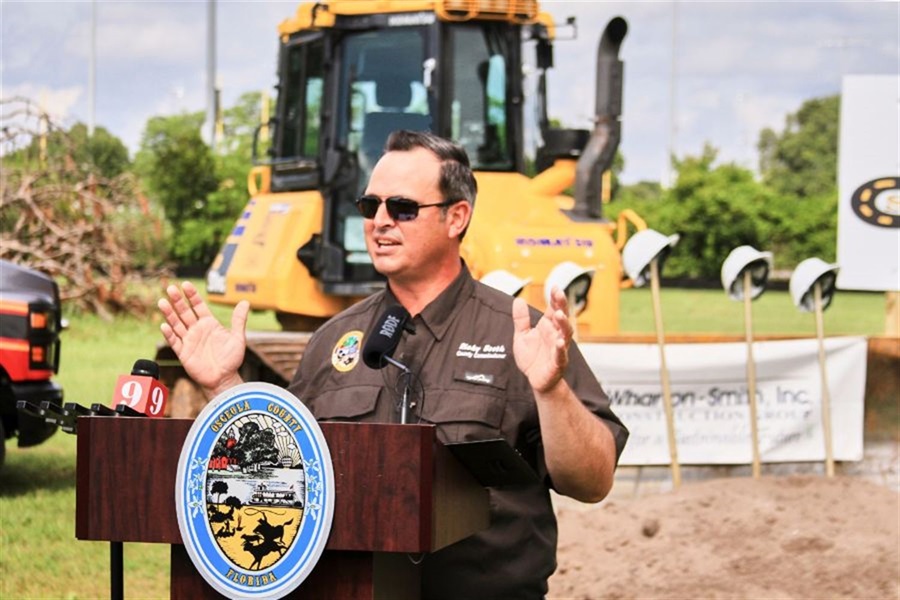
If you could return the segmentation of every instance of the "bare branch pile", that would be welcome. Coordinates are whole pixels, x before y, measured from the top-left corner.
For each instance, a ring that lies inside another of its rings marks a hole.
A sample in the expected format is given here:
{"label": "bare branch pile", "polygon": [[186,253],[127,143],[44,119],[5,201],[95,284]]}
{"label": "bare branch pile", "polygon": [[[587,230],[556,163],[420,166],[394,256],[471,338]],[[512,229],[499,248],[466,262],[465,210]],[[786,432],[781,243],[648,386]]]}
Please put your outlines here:
{"label": "bare branch pile", "polygon": [[117,313],[144,314],[150,306],[135,291],[140,280],[132,255],[134,240],[129,238],[135,222],[142,222],[145,230],[149,221],[158,236],[162,236],[162,223],[151,215],[134,176],[128,172],[110,179],[97,176],[88,165],[77,165],[70,147],[61,152],[50,153],[40,147],[42,138],[49,131],[57,130],[54,141],[70,142],[53,124],[48,116],[28,100],[17,98],[10,100],[0,100],[0,145],[2,149],[3,171],[0,186],[0,258],[38,269],[54,277],[59,282],[62,299],[80,309],[90,311],[108,318]]}

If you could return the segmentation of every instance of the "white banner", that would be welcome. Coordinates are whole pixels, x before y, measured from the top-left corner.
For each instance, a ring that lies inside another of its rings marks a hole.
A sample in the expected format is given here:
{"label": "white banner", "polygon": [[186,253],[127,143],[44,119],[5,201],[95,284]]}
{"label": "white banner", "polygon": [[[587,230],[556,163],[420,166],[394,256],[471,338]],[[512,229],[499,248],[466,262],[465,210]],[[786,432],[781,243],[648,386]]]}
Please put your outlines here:
{"label": "white banner", "polygon": [[[746,367],[747,343],[666,344],[665,348],[673,404],[679,464],[751,464],[752,448]],[[756,389],[760,456],[763,462],[792,462],[825,460],[825,451],[821,407],[821,380],[817,339],[754,342],[753,351],[756,368]],[[666,422],[663,405],[658,345],[629,343],[585,344],[578,345],[611,400],[613,409],[632,433],[619,462],[623,465],[664,465],[670,463]],[[834,460],[857,461],[863,457],[863,415],[867,349],[865,337],[826,338],[826,368],[830,397]]]}
{"label": "white banner", "polygon": [[841,97],[837,253],[838,273],[837,286],[842,289],[881,291],[900,291],[900,76],[857,75],[844,77]]}

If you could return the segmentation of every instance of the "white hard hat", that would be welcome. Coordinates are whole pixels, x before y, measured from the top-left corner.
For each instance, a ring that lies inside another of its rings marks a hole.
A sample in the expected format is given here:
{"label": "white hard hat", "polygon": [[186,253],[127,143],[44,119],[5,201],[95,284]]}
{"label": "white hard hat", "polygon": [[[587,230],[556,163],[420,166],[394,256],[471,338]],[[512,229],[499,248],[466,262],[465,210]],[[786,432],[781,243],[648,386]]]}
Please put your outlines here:
{"label": "white hard hat", "polygon": [[680,239],[678,234],[666,236],[652,229],[646,229],[636,233],[630,237],[623,250],[622,256],[625,273],[633,280],[635,287],[641,287],[649,281],[649,266],[653,259],[658,257],[658,266],[661,272],[663,262],[668,254]]}
{"label": "white hard hat", "polygon": [[573,300],[575,305],[569,308],[574,315],[584,309],[587,303],[587,295],[591,285],[595,269],[581,266],[571,261],[565,261],[556,265],[547,276],[544,286],[544,297],[546,304],[550,305],[550,296],[553,286],[557,287]]}
{"label": "white hard hat", "polygon": [[764,292],[772,262],[772,252],[761,252],[749,245],[743,245],[732,250],[724,262],[721,269],[721,279],[723,287],[730,298],[736,300],[743,300],[745,292],[744,287],[744,272],[750,270],[750,291],[749,296],[751,300],[758,297]]}
{"label": "white hard hat", "polygon": [[493,288],[501,291],[511,296],[516,297],[531,280],[530,278],[520,278],[507,270],[499,269],[486,274],[479,280],[483,283]]}
{"label": "white hard hat", "polygon": [[789,285],[790,294],[795,305],[800,311],[811,312],[815,310],[815,306],[813,289],[817,282],[821,284],[822,306],[823,310],[829,306],[834,295],[837,272],[840,268],[838,264],[829,264],[818,258],[809,258],[797,265],[791,277]]}

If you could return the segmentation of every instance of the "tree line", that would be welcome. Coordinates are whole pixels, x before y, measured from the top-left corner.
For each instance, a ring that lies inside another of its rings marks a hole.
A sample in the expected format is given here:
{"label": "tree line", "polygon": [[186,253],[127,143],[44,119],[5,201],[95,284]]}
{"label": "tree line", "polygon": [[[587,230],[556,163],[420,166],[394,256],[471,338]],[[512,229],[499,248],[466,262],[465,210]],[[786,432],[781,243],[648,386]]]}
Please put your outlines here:
{"label": "tree line", "polygon": [[[203,269],[211,263],[247,201],[246,178],[251,162],[253,133],[259,121],[262,95],[248,92],[222,114],[224,135],[215,152],[201,138],[202,112],[151,117],[145,125],[139,149],[132,161],[124,144],[102,126],[89,135],[84,124],[78,122],[67,130],[51,125],[48,132],[3,140],[4,183],[0,222],[5,237],[20,215],[9,199],[28,173],[38,173],[49,164],[61,165],[47,181],[113,181],[124,177],[136,183],[128,189],[134,196],[114,215],[135,270],[153,269],[165,264]],[[787,116],[783,130],[763,129],[758,137],[759,174],[735,164],[717,162],[717,148],[708,144],[698,156],[672,157],[676,179],[668,190],[652,180],[624,186],[617,181],[626,160],[618,156],[613,168],[613,196],[605,211],[612,220],[625,208],[635,210],[654,229],[683,236],[678,248],[667,261],[666,276],[715,280],[727,252],[743,243],[774,252],[776,269],[788,270],[809,255],[834,260],[837,212],[837,162],[839,95],[807,100],[797,111]],[[63,198],[56,212],[72,210]]]}
{"label": "tree line", "polygon": [[677,177],[671,188],[663,189],[658,182],[646,181],[614,189],[614,201],[608,206],[607,214],[612,220],[625,208],[633,209],[646,220],[649,226],[667,234],[681,234],[679,245],[666,261],[666,276],[699,279],[718,279],[722,261],[734,247],[745,244],[773,252],[775,270],[788,271],[804,259],[815,256],[831,262],[835,257],[837,217],[837,163],[840,97],[834,95],[805,101],[797,111],[788,115],[782,131],[763,129],[758,137],[759,175],[734,163],[717,164],[717,149],[708,144],[698,156],[672,157]]}

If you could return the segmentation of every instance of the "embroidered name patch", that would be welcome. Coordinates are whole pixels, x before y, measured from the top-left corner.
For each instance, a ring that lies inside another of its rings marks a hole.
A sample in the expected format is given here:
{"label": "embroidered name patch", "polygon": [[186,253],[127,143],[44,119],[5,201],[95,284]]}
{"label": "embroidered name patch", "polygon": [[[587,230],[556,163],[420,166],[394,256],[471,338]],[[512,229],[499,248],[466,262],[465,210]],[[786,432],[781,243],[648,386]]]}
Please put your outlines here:
{"label": "embroidered name patch", "polygon": [[332,355],[332,363],[335,369],[341,372],[347,372],[353,369],[359,361],[362,346],[363,332],[358,330],[354,330],[343,335],[334,347]]}
{"label": "embroidered name patch", "polygon": [[457,357],[473,358],[480,359],[505,359],[507,355],[506,350],[504,345],[493,345],[487,344],[481,345],[462,342],[456,353]]}

